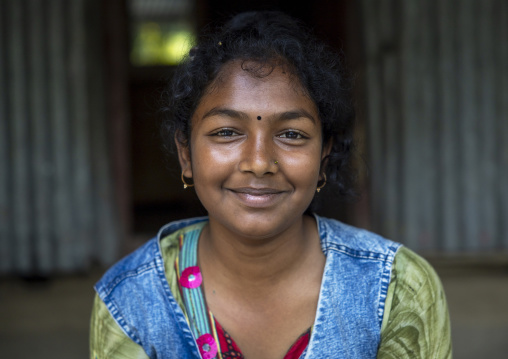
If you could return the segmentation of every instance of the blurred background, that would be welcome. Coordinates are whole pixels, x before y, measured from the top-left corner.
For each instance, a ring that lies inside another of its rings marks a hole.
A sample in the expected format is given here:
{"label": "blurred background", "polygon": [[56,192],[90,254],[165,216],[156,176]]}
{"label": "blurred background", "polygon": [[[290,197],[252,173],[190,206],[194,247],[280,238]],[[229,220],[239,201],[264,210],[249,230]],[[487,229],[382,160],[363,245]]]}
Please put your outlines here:
{"label": "blurred background", "polygon": [[220,22],[241,10],[278,9],[301,19],[332,47],[344,51],[347,63],[354,74],[358,115],[357,136],[358,140],[361,196],[355,203],[342,203],[324,189],[326,199],[318,213],[375,231],[403,243],[432,262],[443,281],[450,308],[455,358],[507,357],[508,345],[508,2],[501,0],[345,0],[334,1],[129,0],[0,0],[0,351],[5,358],[86,358],[88,354],[88,322],[94,293],[92,287],[107,267],[157,233],[158,228],[171,220],[205,214],[192,190],[183,191],[177,160],[165,154],[159,134],[164,87],[201,27]]}

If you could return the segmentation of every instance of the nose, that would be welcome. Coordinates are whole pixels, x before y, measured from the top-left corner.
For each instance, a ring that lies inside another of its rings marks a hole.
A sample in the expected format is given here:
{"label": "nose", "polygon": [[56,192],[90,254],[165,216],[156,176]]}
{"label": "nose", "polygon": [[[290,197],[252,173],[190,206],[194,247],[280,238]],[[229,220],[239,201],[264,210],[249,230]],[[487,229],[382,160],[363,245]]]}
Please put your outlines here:
{"label": "nose", "polygon": [[256,135],[258,136],[253,136],[245,141],[242,150],[239,166],[240,171],[253,173],[257,177],[262,177],[269,174],[275,174],[278,170],[278,165],[275,158],[275,144],[273,143],[273,139],[268,136]]}

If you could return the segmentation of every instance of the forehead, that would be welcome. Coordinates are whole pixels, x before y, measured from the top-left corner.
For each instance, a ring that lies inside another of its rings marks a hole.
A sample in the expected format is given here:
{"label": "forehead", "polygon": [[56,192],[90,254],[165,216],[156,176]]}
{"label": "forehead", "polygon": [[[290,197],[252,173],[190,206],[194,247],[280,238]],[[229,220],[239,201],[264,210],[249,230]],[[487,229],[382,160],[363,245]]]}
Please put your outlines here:
{"label": "forehead", "polygon": [[212,91],[218,86],[235,82],[249,82],[254,85],[260,85],[264,83],[275,84],[277,83],[293,87],[295,91],[301,92],[303,88],[297,76],[293,72],[289,70],[289,66],[285,63],[281,61],[275,61],[259,62],[252,60],[235,60],[227,63],[221,68],[216,78],[210,87]]}
{"label": "forehead", "polygon": [[234,61],[223,66],[218,76],[205,93],[197,109],[196,114],[205,107],[230,106],[237,107],[245,111],[267,111],[285,108],[303,108],[308,111],[317,112],[316,104],[308,95],[298,78],[283,65],[263,65],[253,61],[248,62]]}

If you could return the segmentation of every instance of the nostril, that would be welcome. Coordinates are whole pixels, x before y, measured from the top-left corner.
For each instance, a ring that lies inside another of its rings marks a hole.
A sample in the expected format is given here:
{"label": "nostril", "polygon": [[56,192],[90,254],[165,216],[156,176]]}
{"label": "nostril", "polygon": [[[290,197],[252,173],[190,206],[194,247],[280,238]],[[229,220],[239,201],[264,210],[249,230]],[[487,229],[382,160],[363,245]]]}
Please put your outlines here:
{"label": "nostril", "polygon": [[241,171],[246,172],[251,172],[258,176],[262,176],[268,173],[275,173],[278,169],[278,160],[275,160],[272,155],[267,154],[270,151],[262,151],[258,150],[256,151],[247,151],[243,159],[240,163],[239,167]]}

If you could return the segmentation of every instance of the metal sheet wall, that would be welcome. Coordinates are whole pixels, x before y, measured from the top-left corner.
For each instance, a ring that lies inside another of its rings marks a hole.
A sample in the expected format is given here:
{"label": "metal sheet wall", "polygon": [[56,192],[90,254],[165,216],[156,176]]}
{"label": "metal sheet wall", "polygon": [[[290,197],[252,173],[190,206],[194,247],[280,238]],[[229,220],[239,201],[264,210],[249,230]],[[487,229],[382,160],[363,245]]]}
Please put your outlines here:
{"label": "metal sheet wall", "polygon": [[417,250],[451,252],[478,252],[508,249],[508,2],[501,0],[362,0],[362,8],[367,66],[368,115],[374,226],[376,230]]}
{"label": "metal sheet wall", "polygon": [[93,259],[107,264],[115,258],[118,238],[111,188],[110,165],[108,155],[107,130],[101,69],[102,65],[99,20],[91,18],[100,16],[100,0],[7,0],[0,3],[0,273],[46,274],[55,271],[73,271],[85,269]]}

